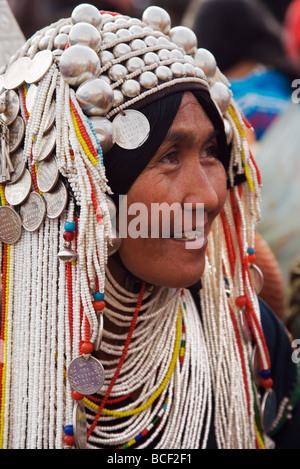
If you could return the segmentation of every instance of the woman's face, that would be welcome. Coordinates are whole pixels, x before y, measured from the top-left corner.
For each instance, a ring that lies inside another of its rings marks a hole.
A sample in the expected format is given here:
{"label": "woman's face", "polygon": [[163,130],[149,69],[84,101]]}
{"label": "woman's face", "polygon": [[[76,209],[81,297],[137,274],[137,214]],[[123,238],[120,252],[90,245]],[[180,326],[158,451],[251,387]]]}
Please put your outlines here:
{"label": "woman's face", "polygon": [[[203,274],[205,263],[205,252],[207,245],[207,236],[211,229],[213,221],[223,207],[226,196],[226,175],[223,165],[218,159],[218,149],[213,125],[192,93],[188,92],[184,94],[182,102],[166,138],[150,162],[131,187],[127,195],[127,204],[128,236],[123,239],[119,254],[128,270],[137,277],[151,284],[176,288],[190,286],[199,280]],[[187,231],[202,233],[199,239],[188,241],[184,235],[190,237]],[[203,216],[199,210],[200,204],[204,204]],[[133,227],[143,235],[134,234]],[[166,228],[165,222],[169,226],[170,236]],[[162,208],[157,212],[156,207]]]}

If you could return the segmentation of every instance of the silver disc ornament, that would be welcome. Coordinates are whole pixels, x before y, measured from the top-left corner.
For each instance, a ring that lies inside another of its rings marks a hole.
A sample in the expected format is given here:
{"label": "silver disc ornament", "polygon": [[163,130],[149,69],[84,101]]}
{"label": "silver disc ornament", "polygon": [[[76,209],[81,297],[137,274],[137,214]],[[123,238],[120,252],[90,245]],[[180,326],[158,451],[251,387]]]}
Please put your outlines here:
{"label": "silver disc ornament", "polygon": [[261,411],[261,418],[263,427],[265,432],[268,433],[271,429],[276,416],[277,410],[277,402],[276,395],[273,389],[268,389],[265,393],[262,400]]}
{"label": "silver disc ornament", "polygon": [[42,193],[49,192],[54,189],[59,177],[59,173],[56,159],[53,155],[52,157],[41,162],[38,167],[37,174],[37,185],[39,189]]}
{"label": "silver disc ornament", "polygon": [[21,205],[20,210],[20,214],[22,222],[24,229],[30,232],[33,232],[39,229],[45,217],[46,211],[46,207],[45,202],[42,196],[36,192],[31,192],[25,203]]}
{"label": "silver disc ornament", "polygon": [[147,139],[149,135],[150,131],[150,125],[148,120],[145,115],[138,111],[134,110],[127,110],[122,113],[118,114],[113,121],[114,135],[115,141],[120,147],[128,150],[137,148],[141,146]]}
{"label": "silver disc ornament", "polygon": [[26,200],[30,193],[32,185],[32,180],[30,172],[26,168],[21,178],[16,182],[12,184],[6,185],[5,190],[5,196],[8,203],[13,206],[17,206],[21,204]]}
{"label": "silver disc ornament", "polygon": [[68,199],[68,195],[67,190],[63,182],[59,180],[54,188],[51,192],[47,192],[43,194],[43,196],[46,202],[46,214],[48,218],[53,219],[57,218],[61,215],[65,208],[67,204]]}
{"label": "silver disc ornament", "polygon": [[14,62],[7,70],[4,77],[4,87],[7,89],[15,89],[22,85],[25,80],[25,76],[28,69],[31,64],[31,59],[28,57],[21,57]]}
{"label": "silver disc ornament", "polygon": [[70,385],[73,390],[83,395],[90,395],[98,392],[104,383],[104,369],[102,364],[95,357],[91,356],[87,357],[83,356],[78,356],[70,363],[67,374]]}
{"label": "silver disc ornament", "polygon": [[42,79],[46,74],[50,68],[53,62],[53,55],[51,51],[47,49],[47,50],[40,51],[35,55],[30,64],[25,74],[25,79],[26,83],[30,84],[35,83]]}
{"label": "silver disc ornament", "polygon": [[22,226],[21,219],[18,213],[12,208],[4,205],[0,207],[0,240],[4,243],[9,245],[14,244],[19,240],[22,232]]}
{"label": "silver disc ornament", "polygon": [[13,184],[17,182],[23,175],[25,171],[26,167],[26,161],[23,155],[23,150],[24,149],[20,148],[19,149],[15,151],[16,152],[10,154],[10,159],[14,169],[12,173],[11,174],[11,179],[5,184],[8,185]]}
{"label": "silver disc ornament", "polygon": [[74,406],[73,413],[73,432],[75,443],[77,449],[87,449],[87,422],[85,409],[84,405],[82,401],[77,401]]}
{"label": "silver disc ornament", "polygon": [[9,90],[5,92],[5,110],[4,112],[0,114],[0,118],[5,125],[9,126],[15,121],[17,117],[19,112],[20,106],[19,98],[17,94],[14,90]]}
{"label": "silver disc ornament", "polygon": [[25,125],[24,121],[22,117],[18,116],[14,122],[9,128],[9,149],[10,153],[12,153],[18,149],[23,140],[25,132]]}
{"label": "silver disc ornament", "polygon": [[42,139],[39,145],[38,144],[38,140],[35,140],[34,144],[33,145],[32,152],[34,159],[40,162],[43,161],[50,156],[53,152],[55,148],[56,144],[56,128],[57,127],[53,126],[50,131],[43,135]]}

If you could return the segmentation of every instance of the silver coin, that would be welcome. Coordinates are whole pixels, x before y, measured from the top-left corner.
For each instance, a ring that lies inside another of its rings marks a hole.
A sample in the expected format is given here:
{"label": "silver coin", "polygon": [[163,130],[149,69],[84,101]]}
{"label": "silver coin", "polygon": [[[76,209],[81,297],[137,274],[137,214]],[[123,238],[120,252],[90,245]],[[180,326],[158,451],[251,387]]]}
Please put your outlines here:
{"label": "silver coin", "polygon": [[148,120],[146,116],[140,112],[135,110],[127,110],[123,113],[119,113],[113,121],[113,124],[115,136],[115,142],[121,147],[125,149],[134,149],[140,147],[147,139],[149,135],[150,129],[150,125]]}
{"label": "silver coin", "polygon": [[16,183],[23,175],[25,171],[26,167],[26,161],[23,154],[23,150],[24,149],[20,148],[14,152],[10,154],[10,159],[13,166],[14,170],[11,174],[11,179],[6,184],[8,185]]}
{"label": "silver coin", "polygon": [[26,200],[30,193],[32,184],[32,180],[30,172],[26,168],[21,178],[16,182],[12,184],[6,185],[5,190],[5,194],[7,202],[11,205],[14,206],[20,205],[22,203]]}
{"label": "silver coin", "polygon": [[76,401],[73,412],[73,432],[75,443],[77,449],[87,449],[87,422],[85,409],[84,405],[82,401]]}
{"label": "silver coin", "polygon": [[3,243],[8,244],[15,244],[20,238],[22,231],[22,226],[21,219],[17,212],[12,208],[8,206],[0,206],[0,239]]}
{"label": "silver coin", "polygon": [[31,63],[31,59],[28,57],[21,57],[14,62],[7,70],[4,77],[4,87],[7,89],[16,89],[24,83],[25,79],[25,75]]}
{"label": "silver coin", "polygon": [[5,94],[5,110],[4,112],[0,114],[0,118],[3,122],[5,124],[8,126],[12,124],[16,119],[20,108],[20,104],[18,95],[17,94],[14,90],[8,90]]}
{"label": "silver coin", "polygon": [[261,411],[261,419],[264,430],[267,434],[271,429],[274,421],[276,416],[277,410],[277,402],[276,395],[273,389],[268,389],[265,393],[262,400]]}
{"label": "silver coin", "polygon": [[20,214],[22,222],[23,227],[28,231],[32,232],[38,230],[42,223],[45,217],[46,211],[46,207],[45,202],[42,196],[33,190],[30,194],[25,203],[21,205],[20,210]]}
{"label": "silver coin", "polygon": [[68,199],[68,195],[67,190],[63,182],[59,180],[53,191],[45,193],[43,195],[46,202],[46,213],[49,219],[53,219],[57,218],[61,215],[65,208],[67,204]]}
{"label": "silver coin", "polygon": [[29,113],[31,113],[34,107],[38,86],[34,84],[31,84],[27,92],[26,97],[25,104],[26,102],[26,108]]}
{"label": "silver coin", "polygon": [[56,140],[56,128],[54,125],[47,134],[44,134],[41,141],[39,146],[37,146],[37,140],[34,142],[32,150],[33,157],[40,162],[44,160],[50,156],[53,152],[55,148]]}
{"label": "silver coin", "polygon": [[253,264],[251,264],[250,267],[250,274],[252,283],[255,291],[257,295],[260,293],[264,285],[264,276],[261,270],[257,265]]}
{"label": "silver coin", "polygon": [[37,185],[40,191],[44,193],[53,190],[57,182],[59,177],[59,173],[56,159],[53,155],[52,157],[47,159],[39,164],[37,172]]}
{"label": "silver coin", "polygon": [[104,382],[104,369],[102,364],[97,359],[92,356],[86,358],[83,356],[78,356],[70,363],[67,374],[70,385],[73,390],[83,395],[90,395],[96,393],[103,386]]}
{"label": "silver coin", "polygon": [[19,116],[18,115],[16,119],[14,122],[9,128],[9,149],[10,153],[12,153],[16,151],[19,147],[23,140],[25,132],[25,124],[23,118]]}
{"label": "silver coin", "polygon": [[43,132],[45,135],[53,126],[55,121],[56,113],[56,106],[54,101],[53,101],[50,107],[48,115]]}
{"label": "silver coin", "polygon": [[43,78],[50,68],[53,62],[53,56],[51,51],[47,49],[39,52],[35,55],[32,61],[25,74],[25,79],[26,83],[30,84],[38,82],[39,80]]}

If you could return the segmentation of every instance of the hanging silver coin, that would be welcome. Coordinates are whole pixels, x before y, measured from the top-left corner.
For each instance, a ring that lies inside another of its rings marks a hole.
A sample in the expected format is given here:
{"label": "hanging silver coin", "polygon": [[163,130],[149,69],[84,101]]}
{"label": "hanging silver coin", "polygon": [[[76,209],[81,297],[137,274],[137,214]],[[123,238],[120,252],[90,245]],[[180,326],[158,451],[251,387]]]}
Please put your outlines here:
{"label": "hanging silver coin", "polygon": [[16,151],[19,147],[23,140],[25,132],[25,125],[24,121],[22,117],[18,116],[14,122],[9,128],[9,149],[10,153],[12,153]]}
{"label": "hanging silver coin", "polygon": [[67,205],[68,197],[67,189],[61,180],[59,180],[53,191],[45,193],[43,195],[46,202],[46,213],[47,217],[51,219],[55,219],[59,217],[62,213]]}
{"label": "hanging silver coin", "polygon": [[31,64],[31,59],[28,57],[21,57],[14,62],[7,70],[4,77],[4,87],[9,90],[10,89],[16,89],[24,83],[25,79],[25,75],[28,69]]}
{"label": "hanging silver coin", "polygon": [[29,114],[31,113],[34,107],[36,97],[38,89],[38,86],[34,84],[30,85],[27,92],[26,97],[25,104],[26,102],[26,108]]}
{"label": "hanging silver coin", "polygon": [[18,150],[13,153],[10,154],[10,159],[13,166],[14,170],[11,174],[11,178],[9,182],[5,183],[8,185],[16,183],[23,175],[25,171],[26,167],[26,161],[23,154],[23,150],[24,149],[20,148]]}
{"label": "hanging silver coin", "polygon": [[21,219],[17,212],[12,208],[8,206],[0,206],[0,239],[3,243],[8,244],[15,244],[20,238],[22,231],[22,226]]}
{"label": "hanging silver coin", "polygon": [[85,409],[84,405],[82,401],[76,401],[73,412],[73,432],[75,443],[77,449],[87,449],[87,422]]}
{"label": "hanging silver coin", "polygon": [[56,106],[54,100],[50,106],[50,107],[47,120],[46,121],[43,132],[45,134],[50,130],[51,130],[54,124],[56,116]]}
{"label": "hanging silver coin", "polygon": [[149,135],[150,131],[150,125],[148,120],[145,115],[138,111],[134,110],[127,110],[123,113],[125,114],[119,113],[113,121],[113,125],[115,138],[115,142],[121,147],[125,149],[134,149],[140,147],[147,139]]}
{"label": "hanging silver coin", "polygon": [[90,395],[98,392],[104,383],[104,369],[102,364],[97,359],[92,356],[86,357],[82,356],[78,356],[70,363],[67,374],[68,376],[69,383],[72,389],[83,395]]}
{"label": "hanging silver coin", "polygon": [[32,60],[30,65],[27,70],[25,74],[25,79],[26,83],[30,84],[35,83],[42,79],[46,74],[50,68],[53,62],[53,56],[51,51],[47,49],[37,53]]}
{"label": "hanging silver coin", "polygon": [[252,282],[253,288],[257,295],[261,292],[264,285],[264,276],[261,270],[257,265],[253,264],[251,264],[250,267],[250,274]]}
{"label": "hanging silver coin", "polygon": [[5,94],[5,110],[4,112],[0,114],[0,118],[5,125],[10,126],[16,119],[19,112],[20,106],[19,98],[17,94],[14,90],[8,90]]}
{"label": "hanging silver coin", "polygon": [[38,167],[37,174],[37,185],[39,189],[42,193],[48,192],[54,189],[59,177],[59,173],[56,159],[53,155],[52,157],[41,162]]}
{"label": "hanging silver coin", "polygon": [[32,184],[32,180],[30,172],[26,168],[21,178],[16,182],[12,184],[6,185],[5,190],[5,196],[7,201],[10,205],[15,206],[22,204],[28,197],[31,190]]}
{"label": "hanging silver coin", "polygon": [[274,421],[276,417],[277,409],[277,402],[276,395],[273,389],[268,389],[265,393],[262,400],[261,411],[261,419],[262,423],[265,433],[268,433],[271,429]]}
{"label": "hanging silver coin", "polygon": [[30,194],[25,203],[21,205],[20,210],[20,214],[23,226],[25,230],[32,232],[38,230],[42,223],[45,217],[46,211],[46,206],[44,200],[41,195],[34,191],[30,193]]}
{"label": "hanging silver coin", "polygon": [[44,160],[50,156],[53,152],[55,148],[56,142],[56,128],[54,125],[49,132],[47,134],[43,135],[43,137],[39,145],[37,145],[38,141],[39,140],[35,140],[34,145],[33,143],[32,154],[34,159],[40,162]]}

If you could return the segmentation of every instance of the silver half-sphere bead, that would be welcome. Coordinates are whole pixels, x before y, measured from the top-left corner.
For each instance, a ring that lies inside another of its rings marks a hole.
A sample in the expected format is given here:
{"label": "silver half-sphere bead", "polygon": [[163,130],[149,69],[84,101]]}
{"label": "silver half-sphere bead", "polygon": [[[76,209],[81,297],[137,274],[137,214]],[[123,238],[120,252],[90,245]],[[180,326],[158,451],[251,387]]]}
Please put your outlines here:
{"label": "silver half-sphere bead", "polygon": [[129,27],[129,31],[132,35],[137,34],[141,34],[143,32],[143,28],[141,26],[137,25],[133,25]]}
{"label": "silver half-sphere bead", "polygon": [[226,112],[229,106],[231,99],[231,92],[227,86],[224,83],[220,82],[215,82],[210,89],[210,93],[212,98],[218,105],[222,113]]}
{"label": "silver half-sphere bead", "polygon": [[147,52],[143,57],[143,59],[146,65],[151,65],[157,63],[159,63],[159,58],[157,54],[153,52]]}
{"label": "silver half-sphere bead", "polygon": [[172,64],[170,68],[174,77],[174,78],[178,78],[186,76],[187,73],[184,64],[177,62],[176,62]]}
{"label": "silver half-sphere bead", "polygon": [[70,30],[72,27],[72,25],[71,24],[68,24],[64,25],[60,28],[59,33],[63,33],[62,34],[64,33],[69,34]]}
{"label": "silver half-sphere bead", "polygon": [[96,27],[100,27],[102,23],[102,17],[100,11],[94,6],[86,3],[82,3],[75,7],[71,15],[72,22],[75,24],[75,23],[84,22],[89,23]]}
{"label": "silver half-sphere bead", "polygon": [[126,97],[133,98],[139,95],[140,91],[140,83],[136,80],[130,79],[126,81],[125,81],[122,86],[122,92]]}
{"label": "silver half-sphere bead", "polygon": [[64,33],[59,33],[55,38],[53,44],[55,49],[60,49],[64,50],[68,42],[69,36],[68,38],[68,34]]}
{"label": "silver half-sphere bead", "polygon": [[113,81],[117,81],[123,78],[127,75],[127,71],[126,67],[120,64],[115,64],[109,69],[108,74],[109,78]]}
{"label": "silver half-sphere bead", "polygon": [[78,255],[76,252],[70,249],[66,248],[64,248],[58,253],[58,257],[61,261],[66,262],[74,261],[77,259]]}
{"label": "silver half-sphere bead", "polygon": [[90,115],[104,115],[111,109],[113,102],[113,91],[110,85],[105,81],[99,78],[95,78],[84,82],[79,86],[76,92],[76,97],[85,114]]}
{"label": "silver half-sphere bead", "polygon": [[82,22],[74,24],[75,25],[71,29],[69,35],[69,41],[70,45],[74,45],[79,44],[87,46],[93,48],[97,53],[100,49],[101,43],[101,39],[99,31],[91,24]]}
{"label": "silver half-sphere bead", "polygon": [[147,71],[141,74],[139,78],[139,83],[140,81],[141,86],[147,89],[150,89],[158,85],[158,79],[157,77],[153,72]]}
{"label": "silver half-sphere bead", "polygon": [[131,73],[137,70],[138,70],[142,69],[145,65],[144,60],[139,57],[133,57],[129,59],[128,60],[126,63],[127,71]]}
{"label": "silver half-sphere bead", "polygon": [[116,58],[118,58],[131,52],[131,48],[128,44],[124,43],[120,43],[113,48],[113,52]]}
{"label": "silver half-sphere bead", "polygon": [[[191,76],[192,77],[196,75],[195,67],[191,64],[189,63],[185,63],[184,65],[186,72],[187,76]],[[204,76],[204,73],[203,74]]]}
{"label": "silver half-sphere bead", "polygon": [[167,49],[162,49],[157,52],[157,54],[158,56],[161,61],[170,59],[171,55],[171,51],[170,51]]}
{"label": "silver half-sphere bead", "polygon": [[184,51],[188,54],[193,54],[196,52],[197,46],[197,37],[196,35],[191,29],[184,26],[175,26],[175,27],[171,29],[169,34],[172,42],[173,42],[180,47],[184,49]]}
{"label": "silver half-sphere bead", "polygon": [[146,45],[144,41],[143,40],[138,38],[139,39],[134,39],[130,44],[131,49],[134,51],[136,51],[146,49]]}
{"label": "silver half-sphere bead", "polygon": [[117,107],[124,103],[124,96],[122,92],[118,89],[116,89],[115,88],[114,93],[113,107]]}
{"label": "silver half-sphere bead", "polygon": [[114,143],[114,138],[113,127],[112,122],[104,117],[93,116],[89,119],[95,131],[103,152],[104,153],[110,150]]}
{"label": "silver half-sphere bead", "polygon": [[110,243],[109,241],[108,244],[108,256],[110,256],[117,252],[121,246],[122,242],[122,239],[117,235],[119,234],[115,234],[115,236]]}
{"label": "silver half-sphere bead", "polygon": [[157,38],[154,38],[156,37],[149,35],[151,36],[146,36],[144,39],[145,42],[148,47],[150,47],[154,46],[158,44],[158,42]]}
{"label": "silver half-sphere bead", "polygon": [[227,143],[228,144],[230,144],[231,141],[233,136],[233,130],[231,125],[228,119],[224,119],[224,127]]}
{"label": "silver half-sphere bead", "polygon": [[144,12],[142,16],[142,22],[151,27],[152,29],[160,31],[166,34],[170,31],[171,25],[171,20],[169,15],[166,10],[160,7],[154,6],[149,6]]}
{"label": "silver half-sphere bead", "polygon": [[105,34],[104,32],[102,39],[104,44],[113,44],[117,41],[117,37],[115,33],[113,32],[106,32]]}
{"label": "silver half-sphere bead", "polygon": [[124,28],[122,28],[117,31],[116,32],[116,36],[121,39],[122,38],[126,38],[131,37],[131,34],[129,30]]}
{"label": "silver half-sphere bead", "polygon": [[211,78],[215,75],[217,65],[216,62],[215,58],[211,52],[206,49],[202,48],[201,48],[196,51],[196,52],[194,56],[195,65],[201,68],[204,72],[207,78]]}
{"label": "silver half-sphere bead", "polygon": [[100,60],[96,52],[92,49],[88,47],[80,45],[74,45],[65,50],[61,56],[59,65],[61,73],[67,83],[73,86],[77,86],[85,81],[95,77],[100,73]]}
{"label": "silver half-sphere bead", "polygon": [[160,81],[164,82],[172,80],[173,76],[173,75],[169,67],[163,65],[158,67],[157,68],[155,71],[157,77]]}
{"label": "silver half-sphere bead", "polygon": [[107,195],[105,196],[106,200],[107,206],[109,213],[111,221],[116,215],[117,210],[116,205],[112,199]]}
{"label": "silver half-sphere bead", "polygon": [[107,50],[105,50],[100,53],[100,57],[101,65],[103,66],[110,62],[114,59],[114,57],[113,53]]}

